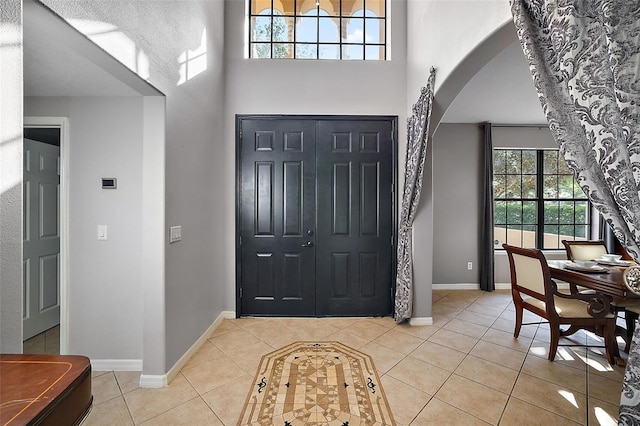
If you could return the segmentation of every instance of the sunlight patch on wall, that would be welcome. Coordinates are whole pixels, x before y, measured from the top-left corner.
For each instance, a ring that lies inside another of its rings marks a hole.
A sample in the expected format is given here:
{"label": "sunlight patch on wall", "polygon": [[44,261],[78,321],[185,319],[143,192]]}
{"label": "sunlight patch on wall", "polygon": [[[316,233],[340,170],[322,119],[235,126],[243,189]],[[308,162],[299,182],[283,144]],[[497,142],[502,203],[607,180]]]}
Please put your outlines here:
{"label": "sunlight patch on wall", "polygon": [[[22,71],[22,29],[21,25],[9,22],[10,16],[4,21],[0,21],[0,93],[4,103],[0,107],[0,194],[4,194],[10,190],[20,186],[22,179],[22,123],[18,120],[22,115],[23,80]],[[15,16],[20,16],[18,11]]]}
{"label": "sunlight patch on wall", "polygon": [[5,140],[0,140],[0,158],[2,162],[0,185],[0,194],[3,194],[9,190],[20,185],[22,181],[22,169],[21,169],[23,150],[22,149],[22,134],[14,137],[9,137]]}
{"label": "sunlight patch on wall", "polygon": [[7,23],[3,23],[0,27],[3,31],[0,31],[0,46],[3,50],[3,54],[7,54],[7,49],[15,49],[11,52],[19,52],[18,48],[22,45],[22,39],[21,34],[22,30],[20,26],[15,24]]}
{"label": "sunlight patch on wall", "polygon": [[201,44],[196,49],[192,50],[189,49],[185,51],[178,57],[179,69],[179,80],[177,84],[179,86],[203,72],[207,70],[207,46],[206,29],[203,29],[201,39]]}
{"label": "sunlight patch on wall", "polygon": [[150,73],[150,62],[148,56],[133,40],[111,23],[91,20],[75,19],[70,19],[69,23],[118,60],[145,80],[148,80]]}

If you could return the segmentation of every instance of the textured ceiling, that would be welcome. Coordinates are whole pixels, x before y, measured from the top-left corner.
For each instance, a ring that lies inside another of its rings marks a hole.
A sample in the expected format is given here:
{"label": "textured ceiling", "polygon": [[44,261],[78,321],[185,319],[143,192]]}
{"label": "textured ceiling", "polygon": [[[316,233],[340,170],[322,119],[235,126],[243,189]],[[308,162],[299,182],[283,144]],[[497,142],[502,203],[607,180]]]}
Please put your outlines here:
{"label": "textured ceiling", "polygon": [[[24,96],[139,96],[148,84],[135,81],[133,73],[122,66],[104,67],[107,62],[116,62],[110,56],[87,40],[84,36],[68,25],[65,21],[37,2],[28,1],[24,2],[24,78]],[[134,88],[130,85],[134,81]]]}

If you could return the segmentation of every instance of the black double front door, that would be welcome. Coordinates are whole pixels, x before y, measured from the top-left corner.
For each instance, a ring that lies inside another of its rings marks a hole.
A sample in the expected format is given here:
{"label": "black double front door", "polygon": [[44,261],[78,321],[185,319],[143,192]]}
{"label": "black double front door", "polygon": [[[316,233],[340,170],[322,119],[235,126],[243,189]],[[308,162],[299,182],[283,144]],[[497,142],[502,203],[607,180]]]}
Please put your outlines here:
{"label": "black double front door", "polygon": [[238,306],[240,315],[291,316],[378,316],[391,314],[395,257],[395,197],[394,193],[396,140],[396,119],[391,117],[325,117],[239,116],[237,120],[238,146]]}

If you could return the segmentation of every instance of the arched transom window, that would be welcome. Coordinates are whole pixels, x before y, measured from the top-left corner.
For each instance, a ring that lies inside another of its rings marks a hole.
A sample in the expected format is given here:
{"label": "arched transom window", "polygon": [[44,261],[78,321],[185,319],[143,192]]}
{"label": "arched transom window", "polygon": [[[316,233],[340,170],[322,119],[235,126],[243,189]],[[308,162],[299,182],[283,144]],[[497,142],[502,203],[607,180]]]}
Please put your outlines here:
{"label": "arched transom window", "polygon": [[387,55],[386,44],[386,0],[249,0],[250,12],[249,56],[253,58],[278,58],[356,60],[385,60]]}

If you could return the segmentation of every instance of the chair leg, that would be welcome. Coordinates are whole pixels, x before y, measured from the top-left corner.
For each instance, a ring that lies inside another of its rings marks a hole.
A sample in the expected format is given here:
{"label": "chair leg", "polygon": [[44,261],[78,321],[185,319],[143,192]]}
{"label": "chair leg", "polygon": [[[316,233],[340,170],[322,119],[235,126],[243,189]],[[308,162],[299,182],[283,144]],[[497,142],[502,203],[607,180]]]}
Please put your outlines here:
{"label": "chair leg", "polygon": [[615,319],[607,322],[606,326],[604,328],[604,336],[606,352],[606,357],[608,361],[611,365],[615,365],[616,359],[620,357],[616,339],[616,335],[615,330],[616,330]]}
{"label": "chair leg", "polygon": [[561,332],[558,324],[552,324],[550,321],[550,342],[548,360],[552,362],[555,358],[559,342]]}
{"label": "chair leg", "polygon": [[515,322],[514,334],[514,338],[518,338],[521,329],[523,318],[523,307],[517,303],[515,303],[516,323]]}
{"label": "chair leg", "polygon": [[584,327],[580,327],[573,325],[571,325],[568,329],[564,331],[560,330],[560,335],[563,336],[569,336],[582,329]]}
{"label": "chair leg", "polygon": [[624,350],[625,354],[629,352],[633,335],[635,329],[636,321],[639,317],[638,313],[627,310],[625,310],[626,334],[626,342]]}

